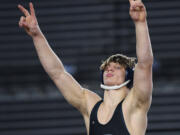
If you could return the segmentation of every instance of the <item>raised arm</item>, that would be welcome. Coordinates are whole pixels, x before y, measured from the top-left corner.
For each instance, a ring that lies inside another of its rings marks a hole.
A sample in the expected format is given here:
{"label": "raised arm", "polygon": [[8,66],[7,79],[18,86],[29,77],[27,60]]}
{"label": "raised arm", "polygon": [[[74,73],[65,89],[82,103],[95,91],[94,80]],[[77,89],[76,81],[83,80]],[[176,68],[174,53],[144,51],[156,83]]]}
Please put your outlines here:
{"label": "raised arm", "polygon": [[32,3],[29,4],[30,8],[30,12],[22,6],[18,4],[18,8],[23,12],[25,16],[22,16],[19,22],[19,26],[24,28],[28,35],[32,37],[34,44],[36,50],[41,63],[43,67],[47,73],[54,82],[67,101],[78,109],[82,112],[86,110],[86,94],[89,93],[89,92],[80,86],[73,78],[70,74],[66,72],[63,65],[61,61],[56,55],[50,47],[45,37],[41,31],[39,27],[38,23]]}
{"label": "raised arm", "polygon": [[152,72],[153,56],[149,34],[147,22],[146,16],[147,17],[146,9],[144,5],[141,0],[129,0],[130,2],[130,15],[133,21],[134,21],[136,32],[136,51],[138,62],[135,68],[134,79],[134,83],[132,91],[133,95],[137,102],[136,101],[138,107],[141,107],[147,111],[149,107],[151,102],[152,90],[153,85],[152,82]]}

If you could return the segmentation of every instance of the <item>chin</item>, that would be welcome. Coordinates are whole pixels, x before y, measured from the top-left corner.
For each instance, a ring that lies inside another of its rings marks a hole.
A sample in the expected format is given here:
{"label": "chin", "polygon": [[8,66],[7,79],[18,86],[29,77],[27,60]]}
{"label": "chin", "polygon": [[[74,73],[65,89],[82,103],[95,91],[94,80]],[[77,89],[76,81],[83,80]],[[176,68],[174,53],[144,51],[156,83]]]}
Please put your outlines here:
{"label": "chin", "polygon": [[112,86],[117,85],[112,82],[105,82],[104,84],[108,86]]}
{"label": "chin", "polygon": [[117,83],[109,81],[105,81],[104,84],[108,86],[111,86],[120,85],[124,82],[119,83],[121,82]]}

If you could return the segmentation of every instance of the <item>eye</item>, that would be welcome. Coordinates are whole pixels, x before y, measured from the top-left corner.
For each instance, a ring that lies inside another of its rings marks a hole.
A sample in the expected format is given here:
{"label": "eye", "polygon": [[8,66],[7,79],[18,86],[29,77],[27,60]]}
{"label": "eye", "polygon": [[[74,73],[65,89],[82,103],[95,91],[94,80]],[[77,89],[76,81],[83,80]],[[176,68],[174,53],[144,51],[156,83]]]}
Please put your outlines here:
{"label": "eye", "polygon": [[108,67],[107,65],[104,70],[105,71],[107,71]]}
{"label": "eye", "polygon": [[118,65],[113,66],[117,69],[121,69],[122,67],[122,66],[118,64]]}
{"label": "eye", "polygon": [[119,66],[117,66],[116,69],[121,69],[121,67]]}

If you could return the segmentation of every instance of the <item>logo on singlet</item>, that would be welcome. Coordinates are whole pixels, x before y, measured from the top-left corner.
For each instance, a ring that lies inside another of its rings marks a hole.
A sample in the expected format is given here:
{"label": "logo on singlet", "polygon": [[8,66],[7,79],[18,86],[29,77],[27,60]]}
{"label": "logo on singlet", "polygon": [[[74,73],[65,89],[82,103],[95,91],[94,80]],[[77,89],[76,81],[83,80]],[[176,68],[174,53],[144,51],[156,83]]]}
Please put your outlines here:
{"label": "logo on singlet", "polygon": [[92,124],[95,124],[95,121],[92,121]]}

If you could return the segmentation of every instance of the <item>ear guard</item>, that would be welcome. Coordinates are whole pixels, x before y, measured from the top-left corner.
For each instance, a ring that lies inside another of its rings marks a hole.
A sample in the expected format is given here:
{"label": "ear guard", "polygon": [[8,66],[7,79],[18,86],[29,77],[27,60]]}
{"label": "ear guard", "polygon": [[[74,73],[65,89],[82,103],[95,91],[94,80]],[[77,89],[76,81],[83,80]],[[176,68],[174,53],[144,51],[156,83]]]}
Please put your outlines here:
{"label": "ear guard", "polygon": [[127,86],[129,89],[132,88],[133,82],[134,73],[134,69],[129,67],[127,69],[126,67],[126,72],[125,81],[130,80],[130,81],[127,85]]}

